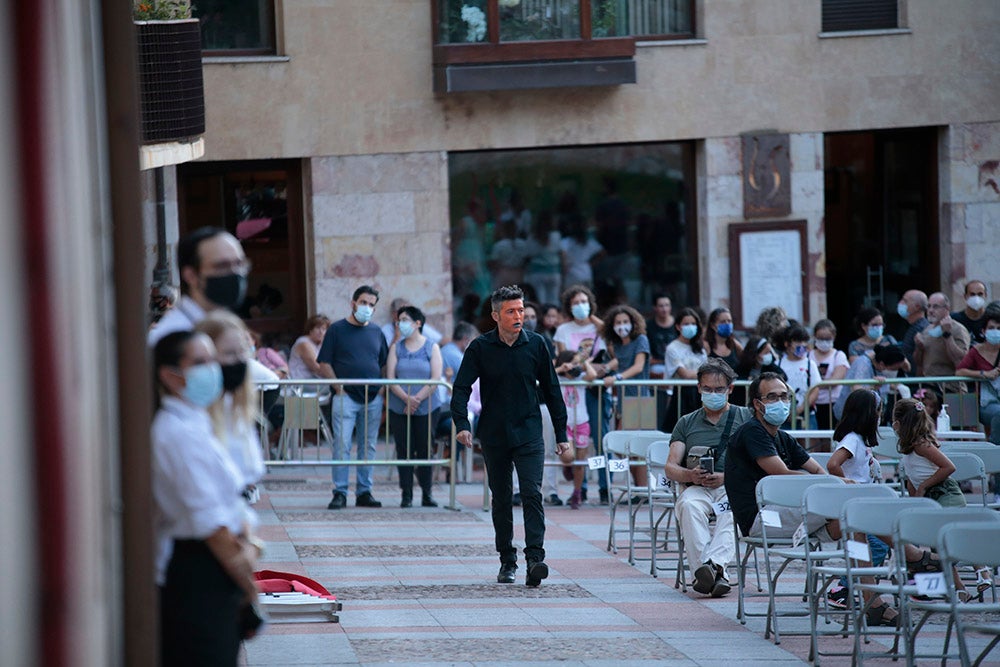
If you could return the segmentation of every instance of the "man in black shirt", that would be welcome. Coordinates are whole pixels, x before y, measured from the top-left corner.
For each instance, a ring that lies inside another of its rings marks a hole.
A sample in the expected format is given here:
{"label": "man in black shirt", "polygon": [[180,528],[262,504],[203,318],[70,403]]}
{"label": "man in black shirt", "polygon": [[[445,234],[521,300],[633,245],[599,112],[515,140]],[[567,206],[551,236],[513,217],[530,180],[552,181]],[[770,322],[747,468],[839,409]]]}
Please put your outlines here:
{"label": "man in black shirt", "polygon": [[[476,339],[467,348],[453,386],[451,409],[459,443],[471,448],[472,436],[467,407],[473,384],[479,378],[482,407],[478,428],[492,496],[492,516],[501,567],[497,577],[498,583],[514,583],[518,556],[513,543],[512,469],[516,467],[520,484],[525,530],[526,585],[536,587],[549,574],[544,559],[544,513],[540,488],[544,464],[544,447],[539,399],[543,398],[549,409],[557,437],[565,440],[567,415],[558,380],[542,336],[522,330],[524,313],[523,292],[516,286],[502,286],[491,295],[492,317],[498,327]],[[569,442],[559,441],[556,446],[557,456],[569,449]]]}
{"label": "man in black shirt", "polygon": [[769,475],[810,473],[825,474],[825,470],[787,433],[779,429],[787,418],[790,408],[790,391],[784,381],[775,373],[763,372],[751,384],[748,391],[754,418],[743,424],[732,436],[726,449],[724,483],[734,518],[744,536],[750,535],[758,511],[755,492],[757,482]]}
{"label": "man in black shirt", "polygon": [[972,280],[965,284],[964,297],[967,306],[962,310],[951,313],[952,319],[957,321],[967,329],[972,337],[973,342],[981,342],[985,339],[983,332],[987,319],[986,315],[987,297],[985,282],[978,280]]}

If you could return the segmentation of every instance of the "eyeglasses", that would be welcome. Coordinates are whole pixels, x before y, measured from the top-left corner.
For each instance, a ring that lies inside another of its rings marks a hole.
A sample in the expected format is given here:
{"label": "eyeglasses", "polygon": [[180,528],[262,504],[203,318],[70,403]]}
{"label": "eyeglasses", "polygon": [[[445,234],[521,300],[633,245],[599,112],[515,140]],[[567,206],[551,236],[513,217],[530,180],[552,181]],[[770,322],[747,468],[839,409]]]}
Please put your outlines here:
{"label": "eyeglasses", "polygon": [[699,392],[705,394],[724,394],[728,392],[730,386],[724,386],[710,387],[702,385],[698,385]]}
{"label": "eyeglasses", "polygon": [[759,398],[763,403],[772,403],[777,401],[786,402],[790,401],[790,394],[787,392],[783,392],[779,393],[775,392],[771,392],[766,395]]}

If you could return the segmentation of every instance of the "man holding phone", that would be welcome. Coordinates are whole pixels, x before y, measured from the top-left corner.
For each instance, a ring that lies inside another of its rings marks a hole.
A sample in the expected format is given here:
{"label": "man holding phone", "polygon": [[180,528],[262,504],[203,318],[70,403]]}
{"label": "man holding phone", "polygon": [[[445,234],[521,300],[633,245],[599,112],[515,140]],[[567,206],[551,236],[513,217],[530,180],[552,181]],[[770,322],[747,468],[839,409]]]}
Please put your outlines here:
{"label": "man holding phone", "polygon": [[[670,449],[665,469],[666,476],[678,484],[678,497],[676,508],[688,563],[694,574],[693,589],[699,593],[720,598],[732,589],[725,569],[735,558],[735,547],[732,535],[733,519],[724,486],[724,457],[730,434],[753,416],[749,409],[729,404],[735,373],[729,365],[720,359],[711,358],[697,370],[698,389],[703,407],[681,417],[672,432]],[[717,520],[713,531],[710,521],[714,515]]]}

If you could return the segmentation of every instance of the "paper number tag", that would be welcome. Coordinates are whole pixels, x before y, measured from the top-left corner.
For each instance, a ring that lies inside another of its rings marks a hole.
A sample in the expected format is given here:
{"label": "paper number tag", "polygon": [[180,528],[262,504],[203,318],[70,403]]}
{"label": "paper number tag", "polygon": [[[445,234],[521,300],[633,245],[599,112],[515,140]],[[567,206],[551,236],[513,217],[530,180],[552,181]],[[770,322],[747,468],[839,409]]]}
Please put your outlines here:
{"label": "paper number tag", "polygon": [[731,507],[729,501],[728,500],[724,501],[713,503],[713,509],[714,513],[718,516],[727,512],[731,512]]}
{"label": "paper number tag", "polygon": [[846,544],[847,553],[850,558],[861,561],[870,562],[871,560],[870,549],[867,542],[861,542],[853,540],[848,540]]}
{"label": "paper number tag", "polygon": [[602,469],[606,467],[606,461],[604,456],[595,456],[587,458],[589,469],[594,470]]}
{"label": "paper number tag", "polygon": [[803,540],[806,536],[806,529],[804,523],[800,523],[793,534],[792,539],[792,544],[793,548],[797,548],[801,544]]}
{"label": "paper number tag", "polygon": [[777,511],[768,509],[762,509],[760,513],[762,523],[766,526],[780,528],[782,525],[780,515]]}
{"label": "paper number tag", "polygon": [[916,584],[918,594],[931,597],[944,597],[946,588],[943,573],[920,573],[914,574],[914,580]]}
{"label": "paper number tag", "polygon": [[630,465],[628,459],[607,459],[607,467],[610,472],[628,472]]}
{"label": "paper number tag", "polygon": [[657,483],[659,487],[666,488],[670,487],[670,480],[664,473],[660,473],[657,478]]}

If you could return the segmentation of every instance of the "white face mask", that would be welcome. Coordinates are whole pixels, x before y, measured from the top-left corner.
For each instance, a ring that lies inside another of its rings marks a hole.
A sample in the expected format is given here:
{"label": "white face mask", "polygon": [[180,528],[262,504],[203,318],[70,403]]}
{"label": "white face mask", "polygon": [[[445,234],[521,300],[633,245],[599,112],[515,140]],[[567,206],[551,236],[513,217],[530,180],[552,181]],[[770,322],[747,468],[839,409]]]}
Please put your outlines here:
{"label": "white face mask", "polygon": [[898,370],[886,369],[881,374],[882,376],[888,378],[896,378],[898,375]]}
{"label": "white face mask", "polygon": [[815,342],[815,347],[818,351],[827,352],[833,349],[833,340],[817,339]]}
{"label": "white face mask", "polygon": [[774,360],[773,353],[766,353],[761,357],[760,361],[762,366],[767,366],[772,364]]}
{"label": "white face mask", "polygon": [[970,297],[966,300],[967,306],[971,309],[976,311],[981,310],[985,307],[986,303],[986,299],[984,297],[976,295]]}
{"label": "white face mask", "polygon": [[625,323],[623,324],[619,324],[614,326],[614,330],[619,337],[624,339],[631,333],[632,327],[631,323]]}

